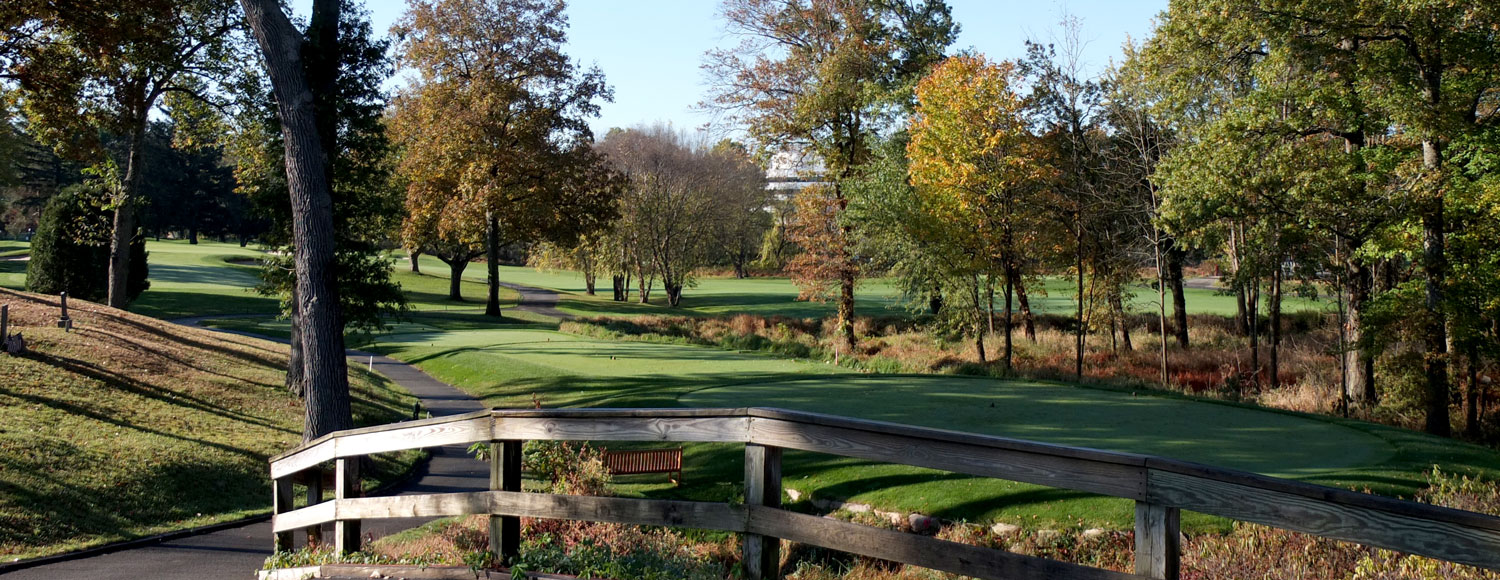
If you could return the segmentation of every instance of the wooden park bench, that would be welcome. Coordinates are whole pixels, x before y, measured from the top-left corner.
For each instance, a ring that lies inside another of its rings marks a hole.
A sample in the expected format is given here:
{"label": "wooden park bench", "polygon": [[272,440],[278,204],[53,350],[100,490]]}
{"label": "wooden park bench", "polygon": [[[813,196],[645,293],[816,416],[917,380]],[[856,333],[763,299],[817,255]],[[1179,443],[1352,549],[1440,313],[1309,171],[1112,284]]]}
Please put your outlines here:
{"label": "wooden park bench", "polygon": [[674,484],[680,486],[682,478],[682,447],[666,449],[620,450],[603,450],[604,463],[611,475],[625,475],[667,473],[675,473],[677,477],[670,479]]}

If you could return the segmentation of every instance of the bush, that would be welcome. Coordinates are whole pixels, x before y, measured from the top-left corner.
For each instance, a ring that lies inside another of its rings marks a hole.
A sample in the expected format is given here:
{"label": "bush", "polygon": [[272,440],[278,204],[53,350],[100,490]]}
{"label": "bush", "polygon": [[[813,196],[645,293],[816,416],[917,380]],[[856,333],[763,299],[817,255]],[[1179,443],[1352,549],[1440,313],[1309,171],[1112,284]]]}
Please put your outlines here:
{"label": "bush", "polygon": [[[109,191],[100,182],[89,182],[68,188],[48,202],[41,216],[31,247],[31,258],[27,269],[26,286],[29,291],[44,294],[56,294],[66,291],[74,298],[99,302],[108,296],[109,245],[112,234],[112,215],[106,208],[109,198]],[[130,247],[130,270],[127,285],[127,300],[133,300],[149,287],[147,259],[143,237],[135,236]]]}

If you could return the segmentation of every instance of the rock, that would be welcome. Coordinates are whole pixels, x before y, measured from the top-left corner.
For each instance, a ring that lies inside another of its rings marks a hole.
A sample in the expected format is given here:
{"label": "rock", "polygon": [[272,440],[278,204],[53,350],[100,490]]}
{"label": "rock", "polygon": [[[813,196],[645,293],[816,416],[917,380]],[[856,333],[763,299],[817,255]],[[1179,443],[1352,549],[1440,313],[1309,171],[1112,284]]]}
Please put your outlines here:
{"label": "rock", "polygon": [[369,577],[378,579],[384,577],[380,572],[376,571],[371,573]]}
{"label": "rock", "polygon": [[802,494],[800,491],[790,488],[785,488],[785,492],[792,502],[800,501]]}
{"label": "rock", "polygon": [[941,522],[937,518],[917,513],[913,513],[908,516],[908,522],[913,532],[928,535],[937,533],[941,527]]}
{"label": "rock", "polygon": [[989,528],[990,532],[994,535],[1004,537],[1017,534],[1021,531],[1021,527],[1017,525],[1002,522],[995,524]]}
{"label": "rock", "polygon": [[872,506],[866,504],[849,502],[842,505],[842,509],[851,513],[868,513],[873,510]]}
{"label": "rock", "polygon": [[1053,529],[1044,529],[1036,532],[1036,537],[1037,543],[1042,544],[1050,543],[1055,541],[1061,537],[1061,532]]}
{"label": "rock", "polygon": [[1104,537],[1107,533],[1107,531],[1099,528],[1091,528],[1081,532],[1081,538],[1088,540],[1096,540]]}

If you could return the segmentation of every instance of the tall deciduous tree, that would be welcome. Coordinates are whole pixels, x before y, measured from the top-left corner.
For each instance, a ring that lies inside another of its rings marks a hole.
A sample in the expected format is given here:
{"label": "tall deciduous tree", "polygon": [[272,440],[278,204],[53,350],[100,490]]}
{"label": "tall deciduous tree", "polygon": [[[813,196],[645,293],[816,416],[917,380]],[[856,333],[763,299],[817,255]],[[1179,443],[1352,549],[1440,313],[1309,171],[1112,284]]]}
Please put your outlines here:
{"label": "tall deciduous tree", "polygon": [[[565,182],[564,176],[593,175],[587,118],[598,114],[598,101],[612,98],[598,69],[581,70],[562,52],[567,24],[562,0],[525,0],[498,3],[481,0],[417,0],[396,26],[403,65],[415,71],[414,82],[398,97],[394,127],[405,149],[401,170],[408,183],[408,207],[449,207],[441,203],[411,197],[457,195],[452,210],[484,228],[489,285],[486,315],[499,316],[499,250],[506,242],[577,239],[577,233],[614,208],[608,192],[580,182]],[[440,230],[457,228],[455,220],[439,220]]]}
{"label": "tall deciduous tree", "polygon": [[788,234],[806,233],[797,242],[807,251],[788,264],[806,297],[823,297],[837,291],[840,349],[850,352],[854,347],[854,292],[859,269],[850,224],[840,221],[848,200],[840,185],[871,158],[870,142],[910,101],[910,86],[940,59],[959,31],[945,2],[933,0],[725,0],[721,10],[731,32],[742,39],[737,47],[709,52],[705,66],[715,83],[713,104],[747,123],[751,135],[767,148],[778,149],[804,144],[826,164],[830,186],[803,190],[796,207],[809,213],[797,217]]}
{"label": "tall deciduous tree", "polygon": [[196,78],[223,76],[232,64],[233,32],[239,25],[238,16],[228,0],[146,0],[139,2],[94,1],[59,3],[34,0],[17,0],[0,5],[0,44],[4,44],[3,75],[16,80],[34,136],[56,148],[96,164],[111,164],[98,137],[102,133],[121,135],[127,140],[121,184],[112,203],[115,209],[108,272],[108,304],[121,309],[127,305],[131,241],[136,237],[138,200],[145,163],[143,156],[149,116],[169,91],[203,96]]}
{"label": "tall deciduous tree", "polygon": [[338,29],[342,11],[342,0],[314,0],[312,16],[306,36],[296,28],[279,3],[273,0],[241,0],[245,15],[263,55],[277,106],[284,146],[287,186],[291,203],[295,274],[295,308],[301,320],[299,342],[302,346],[302,365],[305,407],[307,411],[304,438],[311,439],[333,431],[353,427],[336,276],[336,248],[332,202],[330,148],[323,133],[329,131],[319,119],[318,104],[332,99],[338,72]]}
{"label": "tall deciduous tree", "polygon": [[[916,86],[917,115],[912,124],[908,152],[912,182],[929,201],[923,206],[934,213],[936,223],[952,224],[968,235],[944,236],[961,244],[957,251],[971,256],[973,275],[1004,283],[1004,365],[1009,370],[1012,360],[1012,281],[1019,278],[1024,260],[1020,249],[1036,243],[1037,210],[1041,208],[1034,195],[1053,174],[1053,169],[1041,164],[1037,140],[1029,133],[1022,100],[1013,88],[1018,76],[1012,62],[993,63],[980,56],[955,56],[943,62]],[[987,329],[975,328],[981,338]]]}

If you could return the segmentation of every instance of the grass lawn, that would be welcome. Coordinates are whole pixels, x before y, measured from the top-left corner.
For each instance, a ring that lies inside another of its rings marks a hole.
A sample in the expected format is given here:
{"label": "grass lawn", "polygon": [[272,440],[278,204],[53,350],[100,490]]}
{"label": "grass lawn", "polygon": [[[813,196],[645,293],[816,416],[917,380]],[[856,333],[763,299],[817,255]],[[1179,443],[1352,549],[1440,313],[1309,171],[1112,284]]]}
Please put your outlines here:
{"label": "grass lawn", "polygon": [[[286,347],[268,342],[173,325],[133,314],[120,315],[88,302],[72,302],[73,331],[66,333],[54,326],[57,309],[36,295],[0,290],[0,303],[11,305],[12,330],[24,333],[33,352],[25,356],[0,358],[0,559],[28,558],[264,513],[270,509],[268,458],[301,442],[303,405],[282,387]],[[355,366],[352,377],[356,424],[381,424],[405,418],[416,399],[399,386]],[[376,459],[376,480],[387,480],[410,469],[421,454],[406,452]]]}
{"label": "grass lawn", "polygon": [[[1421,474],[1437,462],[1446,470],[1500,476],[1500,456],[1489,450],[1390,428],[1174,397],[1145,396],[1057,384],[948,376],[877,376],[855,373],[831,365],[682,345],[593,339],[533,328],[410,332],[381,337],[373,349],[406,361],[499,407],[528,407],[534,395],[547,407],[707,407],[776,406],[1097,448],[1161,455],[1390,495],[1410,495],[1425,484]],[[854,500],[897,511],[914,511],[970,521],[1004,520],[1039,527],[1097,526],[1127,528],[1134,519],[1131,502],[1010,482],[791,451],[786,456],[786,485],[815,497]],[[675,489],[650,476],[624,479],[624,494],[709,500],[733,499],[742,475],[739,445],[687,445],[687,485]],[[1190,515],[1185,524],[1191,529],[1221,528],[1226,520]]]}
{"label": "grass lawn", "polygon": [[[681,308],[667,307],[664,291],[654,290],[650,304],[616,302],[610,299],[610,280],[606,277],[598,279],[597,296],[587,296],[583,275],[570,271],[542,271],[528,267],[501,266],[501,281],[555,290],[564,293],[558,309],[579,316],[628,316],[648,314],[699,315],[712,316],[742,314],[804,318],[835,315],[835,303],[797,301],[798,288],[786,277],[760,277],[745,279],[713,277],[699,279],[696,286],[685,289]],[[856,292],[856,312],[862,316],[897,316],[909,313],[906,305],[902,303],[899,290],[890,280],[876,278],[862,282]],[[1040,313],[1069,314],[1076,308],[1072,299],[1073,281],[1049,276],[1030,298],[1033,309]],[[1189,313],[1232,315],[1236,308],[1234,296],[1204,289],[1186,288],[1185,292]],[[1132,287],[1134,296],[1127,307],[1141,312],[1156,312],[1156,292],[1143,284]],[[1288,296],[1283,303],[1287,311],[1332,308],[1324,302]],[[432,256],[421,256],[420,261],[423,272],[447,279],[448,267]],[[465,280],[481,281],[485,275],[483,263],[474,263],[465,272]],[[404,257],[398,260],[398,268],[405,271],[408,263]]]}
{"label": "grass lawn", "polygon": [[253,287],[259,283],[258,268],[253,262],[265,254],[254,247],[241,248],[236,244],[203,241],[194,246],[183,240],[147,242],[150,287],[128,308],[133,312],[152,317],[165,319],[209,315],[256,313],[275,314],[279,309],[278,300],[255,293]]}
{"label": "grass lawn", "polygon": [[30,250],[30,242],[14,240],[0,240],[0,258],[4,258],[27,255]]}

